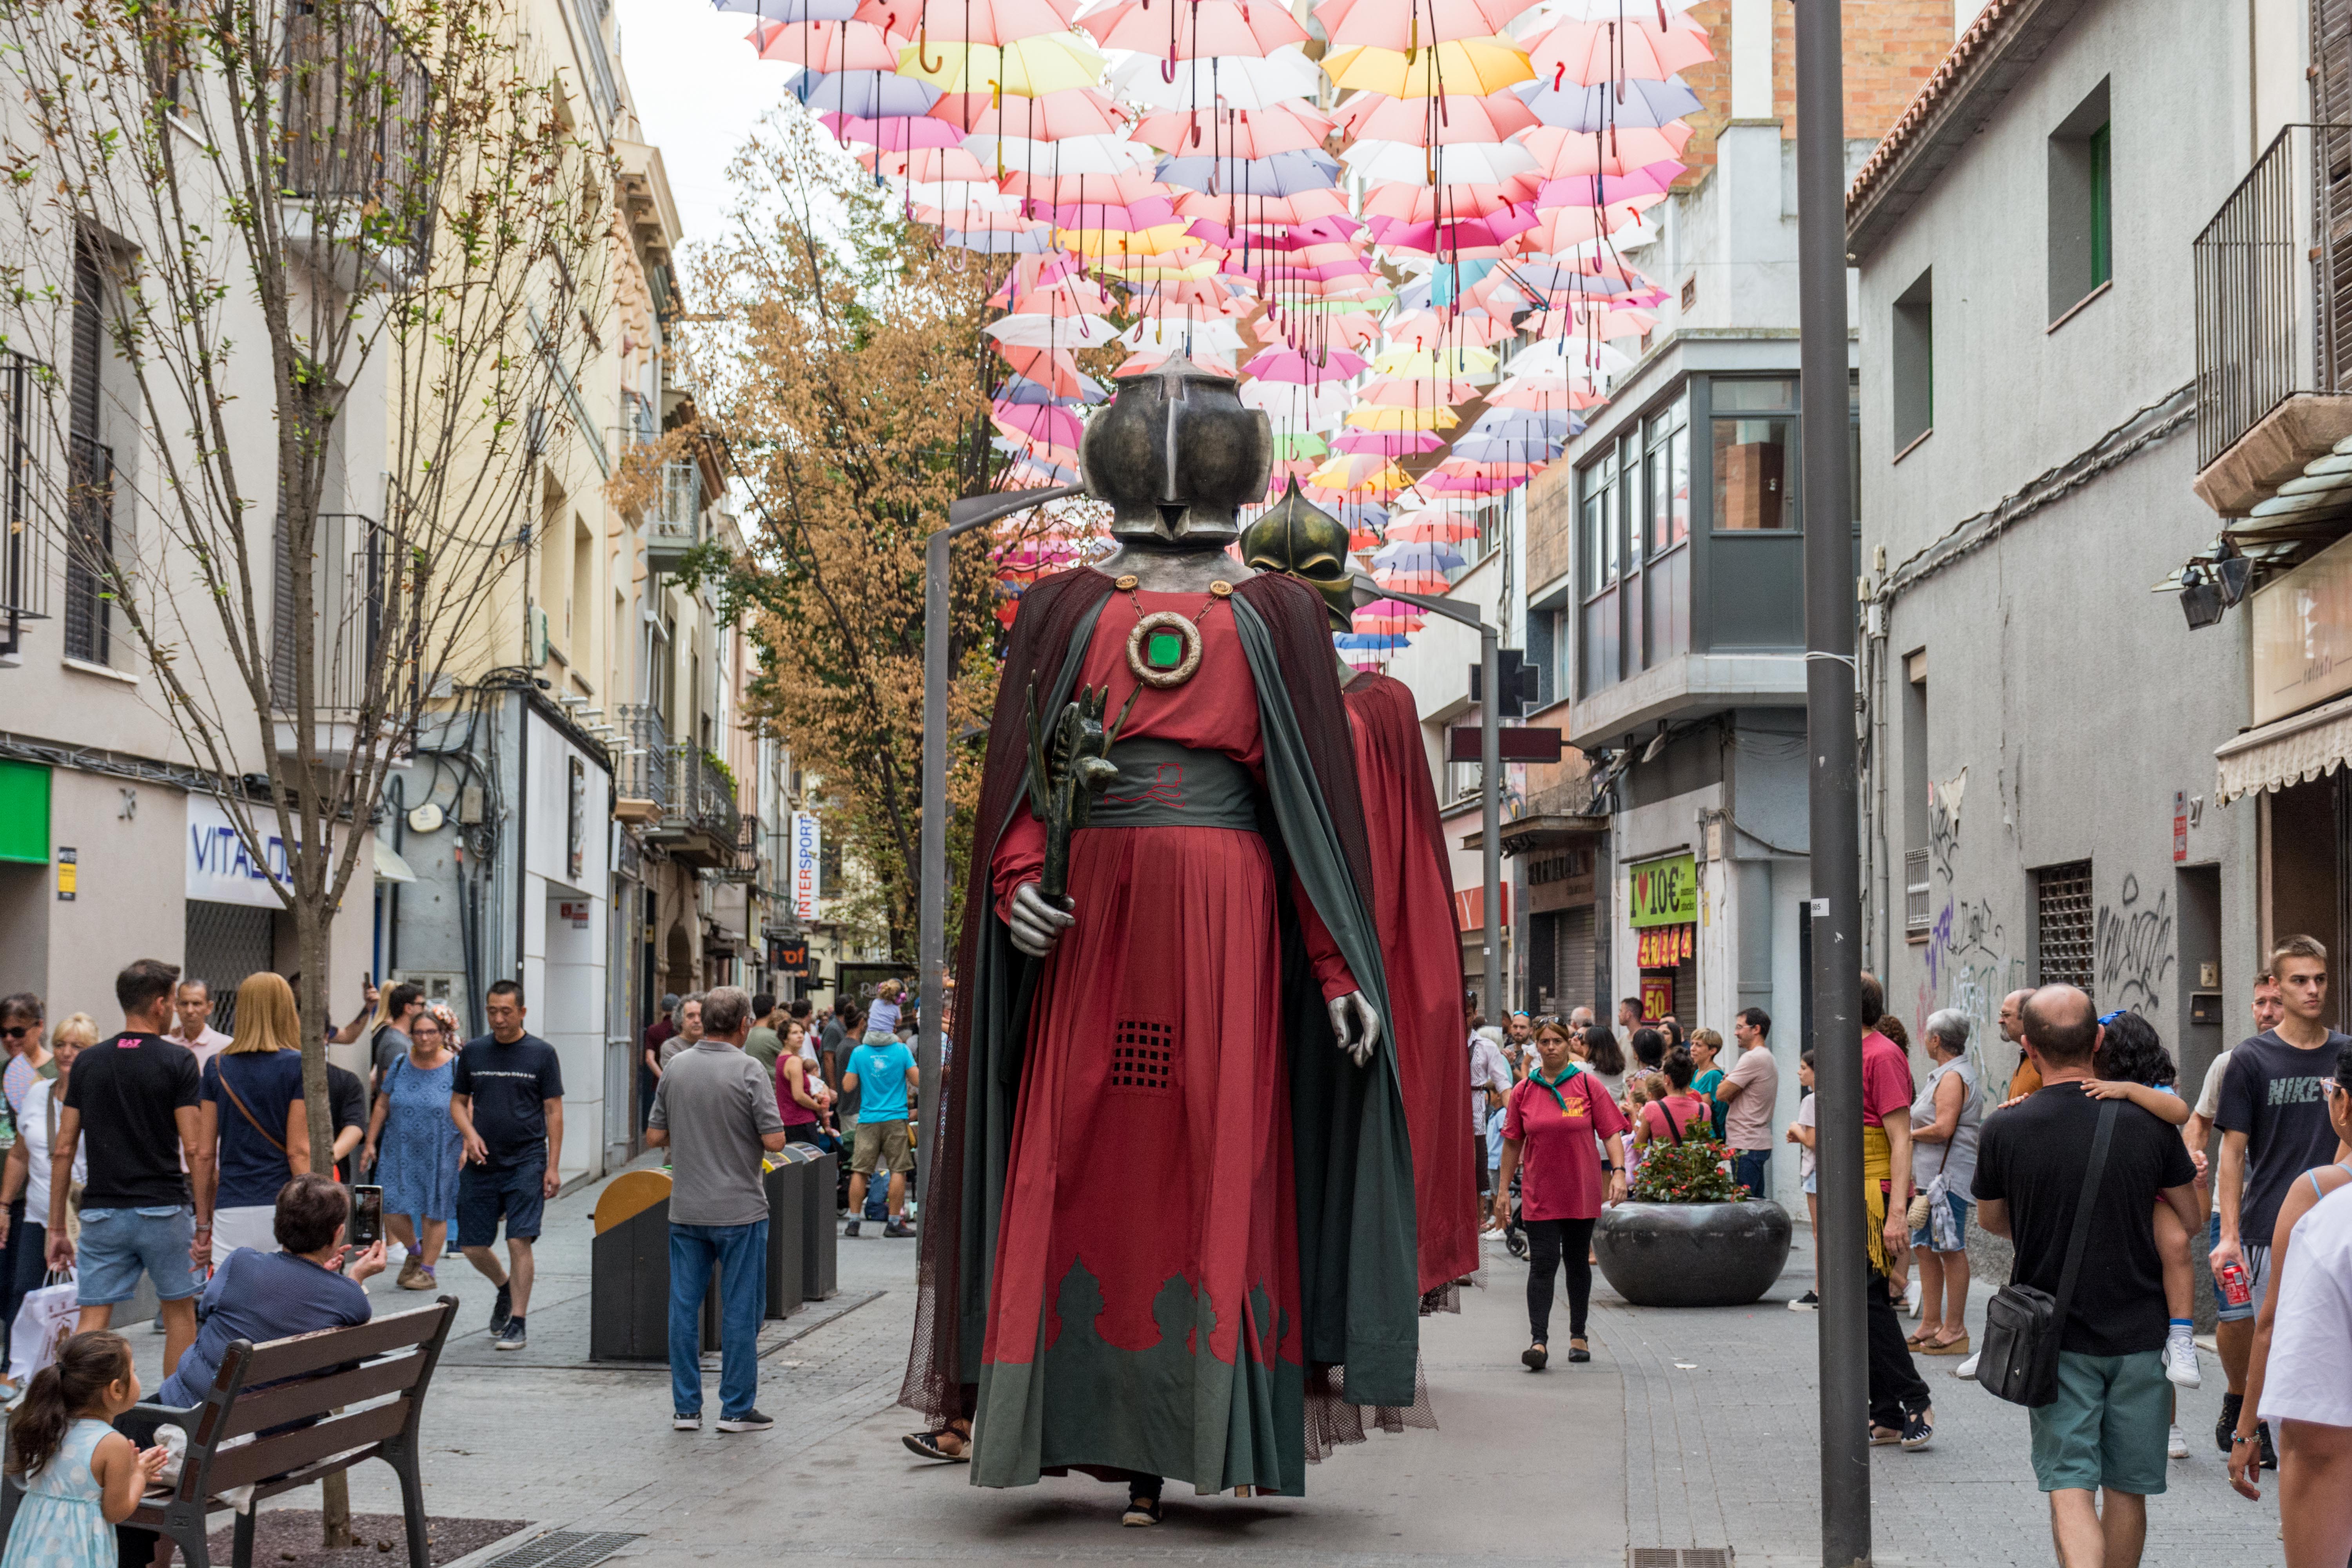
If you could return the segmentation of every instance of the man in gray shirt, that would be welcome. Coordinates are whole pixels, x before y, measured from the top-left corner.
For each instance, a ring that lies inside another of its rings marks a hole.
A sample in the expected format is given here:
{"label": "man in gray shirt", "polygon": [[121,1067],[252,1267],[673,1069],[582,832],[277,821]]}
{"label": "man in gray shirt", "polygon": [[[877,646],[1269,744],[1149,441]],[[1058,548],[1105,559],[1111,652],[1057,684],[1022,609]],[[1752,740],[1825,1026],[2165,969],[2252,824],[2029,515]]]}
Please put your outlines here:
{"label": "man in gray shirt", "polygon": [[721,1300],[721,1432],[763,1432],[774,1423],[755,1408],[758,1329],[764,1311],[769,1213],[762,1174],[763,1152],[781,1152],[787,1139],[772,1090],[756,1062],[741,1048],[751,1020],[751,998],[738,986],[716,987],[700,998],[700,1032],[691,1046],[670,1056],[657,1088],[647,1127],[647,1143],[671,1149],[670,1244],[671,1275],[667,1339],[673,1382],[674,1429],[699,1430],[702,1398],[698,1319],[714,1265],[719,1268]]}

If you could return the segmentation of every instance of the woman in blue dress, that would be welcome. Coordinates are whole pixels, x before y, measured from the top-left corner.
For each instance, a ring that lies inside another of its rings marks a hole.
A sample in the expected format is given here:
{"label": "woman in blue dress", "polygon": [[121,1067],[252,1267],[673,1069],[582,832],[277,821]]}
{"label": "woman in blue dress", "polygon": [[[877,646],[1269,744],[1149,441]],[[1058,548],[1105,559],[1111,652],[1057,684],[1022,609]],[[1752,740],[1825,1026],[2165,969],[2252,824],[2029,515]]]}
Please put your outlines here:
{"label": "woman in blue dress", "polygon": [[412,1021],[412,1050],[391,1062],[376,1098],[362,1157],[363,1170],[372,1168],[383,1192],[383,1208],[389,1230],[408,1251],[397,1284],[410,1290],[432,1290],[438,1286],[434,1268],[446,1244],[448,1223],[455,1217],[463,1140],[450,1116],[457,1040],[450,1018],[428,1010]]}
{"label": "woman in blue dress", "polygon": [[127,1342],[115,1333],[100,1331],[73,1336],[62,1343],[55,1362],[36,1373],[9,1424],[7,1468],[24,1479],[26,1494],[12,1522],[0,1568],[113,1568],[119,1558],[113,1525],[128,1519],[162,1470],[166,1456],[160,1447],[141,1450],[110,1424],[138,1403],[142,1392]]}

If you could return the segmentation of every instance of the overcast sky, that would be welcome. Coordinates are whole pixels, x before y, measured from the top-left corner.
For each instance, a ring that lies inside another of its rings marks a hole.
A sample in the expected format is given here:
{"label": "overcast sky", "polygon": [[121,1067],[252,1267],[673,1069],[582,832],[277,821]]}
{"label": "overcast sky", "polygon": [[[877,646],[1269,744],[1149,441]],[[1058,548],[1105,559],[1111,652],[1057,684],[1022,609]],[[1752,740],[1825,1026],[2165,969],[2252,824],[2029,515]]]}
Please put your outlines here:
{"label": "overcast sky", "polygon": [[623,61],[648,139],[659,148],[689,244],[716,237],[730,200],[724,174],[729,161],[760,118],[784,98],[782,84],[793,67],[757,60],[744,39],[754,20],[745,13],[717,13],[707,0],[616,0]]}

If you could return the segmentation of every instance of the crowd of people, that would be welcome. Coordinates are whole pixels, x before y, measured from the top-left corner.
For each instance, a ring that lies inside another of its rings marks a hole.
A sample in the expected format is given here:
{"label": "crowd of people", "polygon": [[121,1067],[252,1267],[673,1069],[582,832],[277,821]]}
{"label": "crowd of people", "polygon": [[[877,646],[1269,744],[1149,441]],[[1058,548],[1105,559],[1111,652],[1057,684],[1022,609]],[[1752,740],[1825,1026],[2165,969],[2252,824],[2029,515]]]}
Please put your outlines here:
{"label": "crowd of people", "polygon": [[[2166,1460],[2189,1455],[2176,1391],[2202,1385],[2194,1318],[2200,1262],[2218,1304],[2216,1343],[2228,1387],[2214,1438],[2239,1491],[2258,1498],[2263,1471],[2279,1471],[2289,1568],[2338,1568],[2352,1550],[2352,1037],[2327,1027],[2328,955],[2313,938],[2289,937],[2270,955],[2254,990],[2255,1034],[2213,1061],[2192,1106],[2156,1026],[2130,1010],[2099,1014],[2080,989],[2055,984],[2007,996],[1996,1026],[2021,1059],[2004,1089],[1989,1091],[1967,1015],[1940,1009],[1923,1020],[1920,1069],[1875,978],[1862,975],[1862,1080],[1871,1442],[1922,1451],[1934,1441],[1933,1394],[1914,1357],[1954,1357],[1954,1377],[1974,1379],[1983,1350],[1969,1331],[1970,1228],[2011,1242],[2013,1283],[2046,1293],[2059,1316],[2055,1396],[2032,1407],[2032,1465],[2050,1504],[2058,1557],[2069,1568],[2127,1568],[2140,1560],[2148,1497],[2166,1490]],[[1628,997],[1612,1030],[1578,1007],[1567,1019],[1472,1019],[1469,1066],[1487,1228],[1526,1238],[1530,1370],[1547,1366],[1556,1276],[1568,1271],[1570,1363],[1587,1361],[1591,1237],[1601,1211],[1634,1192],[1642,1162],[1662,1147],[1706,1139],[1743,1196],[1767,1197],[1779,1089],[1768,1016],[1750,1008],[1734,1022],[1734,1058],[1715,1031],[1652,1017]],[[1799,1100],[1780,1138],[1799,1148],[1801,1182],[1818,1236],[1818,1117],[1810,1050],[1800,1057]],[[1819,1307],[1818,1250],[1815,1282],[1790,1308]]]}

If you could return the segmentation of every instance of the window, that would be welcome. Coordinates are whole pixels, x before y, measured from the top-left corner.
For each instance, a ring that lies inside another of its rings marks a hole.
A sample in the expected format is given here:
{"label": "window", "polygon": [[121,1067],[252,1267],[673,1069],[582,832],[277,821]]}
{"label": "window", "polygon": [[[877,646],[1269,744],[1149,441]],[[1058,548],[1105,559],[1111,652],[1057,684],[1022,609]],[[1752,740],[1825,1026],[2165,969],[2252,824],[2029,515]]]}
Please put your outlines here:
{"label": "window", "polygon": [[1689,652],[1689,469],[1688,404],[1686,395],[1648,418],[1643,428],[1643,491],[1642,505],[1648,561],[1643,584],[1643,664],[1646,668]]}
{"label": "window", "polygon": [[2048,311],[2053,326],[2113,279],[2113,176],[2108,83],[2103,79],[2050,137],[2048,147]]}
{"label": "window", "polygon": [[1893,308],[1890,336],[1893,451],[1898,457],[1932,430],[1934,419],[1933,288],[1932,268],[1922,273],[1896,300]]}
{"label": "window", "polygon": [[1621,558],[1621,527],[1618,510],[1619,483],[1616,452],[1613,447],[1606,457],[1579,471],[1580,523],[1583,531],[1582,629],[1580,643],[1580,689],[1585,695],[1615,683],[1622,676],[1618,582]]}
{"label": "window", "polygon": [[1906,679],[1901,704],[1902,728],[1902,824],[1905,844],[1906,935],[1913,942],[1928,939],[1932,917],[1932,890],[1929,880],[1929,847],[1932,829],[1927,749],[1927,693],[1925,649],[1906,656]]}
{"label": "window", "polygon": [[1792,457],[1795,443],[1797,384],[1792,378],[1717,380],[1711,384],[1712,527],[1718,532],[1797,529]]}
{"label": "window", "polygon": [[65,562],[63,651],[68,658],[96,664],[110,663],[111,594],[107,585],[113,574],[113,452],[99,439],[105,292],[100,258],[95,245],[86,237],[75,245],[69,375],[67,558]]}
{"label": "window", "polygon": [[2094,997],[2094,917],[2092,861],[2083,860],[2043,868],[2035,871],[2037,984],[2071,984]]}
{"label": "window", "polygon": [[1687,423],[1687,400],[1685,396],[1648,420],[1646,436],[1647,520],[1650,555],[1655,558],[1686,541],[1689,531],[1689,454]]}

